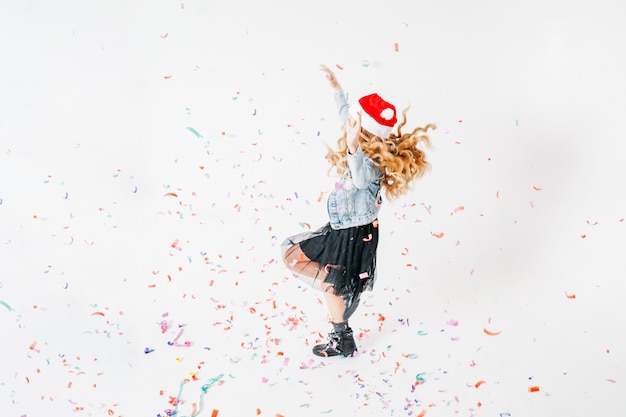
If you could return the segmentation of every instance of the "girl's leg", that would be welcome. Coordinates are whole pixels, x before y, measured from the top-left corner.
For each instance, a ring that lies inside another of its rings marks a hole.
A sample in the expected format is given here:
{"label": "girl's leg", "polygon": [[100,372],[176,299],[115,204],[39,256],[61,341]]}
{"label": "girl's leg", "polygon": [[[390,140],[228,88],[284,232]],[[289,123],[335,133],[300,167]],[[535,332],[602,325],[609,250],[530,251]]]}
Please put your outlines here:
{"label": "girl's leg", "polygon": [[321,286],[323,291],[331,319],[335,323],[340,323],[344,322],[345,303],[342,297],[334,295],[332,291],[332,285],[325,284],[324,281],[329,272],[317,262],[310,260],[301,249],[299,243],[286,250],[283,259],[286,266],[293,271],[304,275],[308,277],[320,279]]}
{"label": "girl's leg", "polygon": [[289,269],[297,273],[313,278],[319,278],[322,283],[327,274],[318,262],[314,262],[307,257],[301,249],[299,244],[295,244],[287,249],[283,255],[283,261]]}
{"label": "girl's leg", "polygon": [[327,285],[323,284],[322,288],[323,290],[326,302],[331,318],[332,322],[336,324],[342,323],[347,320],[344,319],[344,314],[346,309],[345,304],[343,297],[339,296],[333,294],[332,290],[332,286]]}

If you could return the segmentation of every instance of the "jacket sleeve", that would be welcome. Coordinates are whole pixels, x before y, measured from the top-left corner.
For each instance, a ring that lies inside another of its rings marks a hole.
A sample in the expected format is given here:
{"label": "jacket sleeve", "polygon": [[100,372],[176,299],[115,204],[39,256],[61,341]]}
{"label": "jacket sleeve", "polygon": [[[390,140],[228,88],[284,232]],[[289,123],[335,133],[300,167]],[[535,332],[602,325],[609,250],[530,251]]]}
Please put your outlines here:
{"label": "jacket sleeve", "polygon": [[366,158],[360,146],[359,146],[354,154],[347,153],[346,158],[354,186],[360,189],[367,188],[369,184],[377,179],[381,176],[381,172],[370,158]]}
{"label": "jacket sleeve", "polygon": [[345,125],[348,117],[349,111],[349,106],[346,95],[343,90],[335,92],[335,101],[337,105],[341,126]]}

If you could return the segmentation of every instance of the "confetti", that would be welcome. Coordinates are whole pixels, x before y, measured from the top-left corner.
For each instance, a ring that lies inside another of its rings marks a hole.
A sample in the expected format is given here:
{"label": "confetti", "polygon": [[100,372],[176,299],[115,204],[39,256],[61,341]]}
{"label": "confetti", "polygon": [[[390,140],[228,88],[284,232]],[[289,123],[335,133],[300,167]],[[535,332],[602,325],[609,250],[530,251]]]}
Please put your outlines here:
{"label": "confetti", "polygon": [[540,390],[539,386],[532,386],[528,388],[528,392],[531,393],[535,392],[539,392]]}
{"label": "confetti", "polygon": [[498,332],[491,331],[485,328],[483,330],[485,334],[489,335],[490,336],[496,336],[500,334],[502,332],[500,331],[496,331]]}
{"label": "confetti", "polygon": [[202,138],[203,137],[197,130],[192,127],[186,127],[186,131],[187,130],[192,133],[198,138]]}
{"label": "confetti", "polygon": [[571,294],[571,295],[566,292],[565,293],[566,298],[571,299],[575,299],[576,297],[576,295],[575,294]]}
{"label": "confetti", "polygon": [[465,210],[464,206],[459,206],[454,209],[453,210],[450,214],[451,215],[453,215],[458,212],[461,211]]}
{"label": "confetti", "polygon": [[487,382],[483,380],[479,380],[474,386],[476,387],[474,388],[478,388],[482,385],[486,383]]}
{"label": "confetti", "polygon": [[14,310],[9,304],[2,300],[0,300],[0,305],[4,306],[8,311],[14,311]]}

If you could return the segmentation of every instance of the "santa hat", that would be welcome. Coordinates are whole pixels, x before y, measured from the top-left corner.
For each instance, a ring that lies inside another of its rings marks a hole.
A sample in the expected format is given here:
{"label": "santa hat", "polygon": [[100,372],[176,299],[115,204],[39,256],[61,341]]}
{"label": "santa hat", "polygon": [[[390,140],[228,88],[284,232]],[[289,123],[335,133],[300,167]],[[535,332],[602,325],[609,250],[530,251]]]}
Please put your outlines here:
{"label": "santa hat", "polygon": [[394,105],[383,100],[378,94],[374,93],[360,98],[356,104],[350,108],[350,112],[355,119],[357,118],[357,113],[361,111],[361,127],[365,130],[375,135],[384,139],[389,137],[397,121],[396,114],[396,109]]}

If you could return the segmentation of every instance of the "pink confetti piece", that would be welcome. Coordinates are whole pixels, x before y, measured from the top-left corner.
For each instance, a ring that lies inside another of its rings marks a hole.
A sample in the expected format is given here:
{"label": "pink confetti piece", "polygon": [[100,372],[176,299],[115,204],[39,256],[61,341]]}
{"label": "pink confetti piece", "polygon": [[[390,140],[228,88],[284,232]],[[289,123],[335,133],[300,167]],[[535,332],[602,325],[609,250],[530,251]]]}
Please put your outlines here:
{"label": "pink confetti piece", "polygon": [[451,319],[446,322],[446,324],[447,324],[451,326],[458,326],[459,322],[457,320]]}
{"label": "pink confetti piece", "polygon": [[360,279],[365,279],[369,277],[369,275],[367,271],[365,272],[363,272],[359,274]]}

